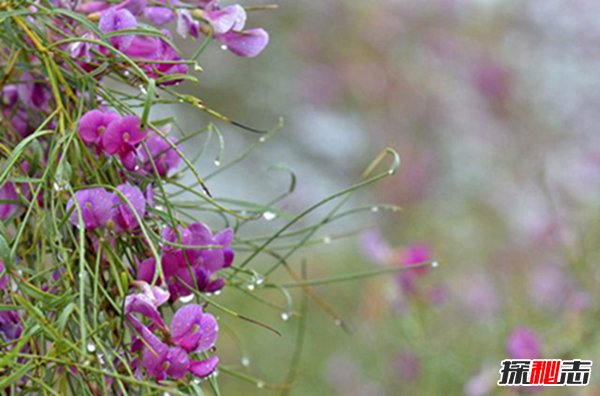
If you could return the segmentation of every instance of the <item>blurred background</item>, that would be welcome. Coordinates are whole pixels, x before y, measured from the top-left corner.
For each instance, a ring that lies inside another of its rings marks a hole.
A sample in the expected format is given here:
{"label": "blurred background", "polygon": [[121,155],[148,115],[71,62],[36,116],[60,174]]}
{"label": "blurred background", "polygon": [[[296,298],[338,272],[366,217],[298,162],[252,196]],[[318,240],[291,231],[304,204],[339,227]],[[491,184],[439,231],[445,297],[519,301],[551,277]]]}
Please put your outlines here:
{"label": "blurred background", "polygon": [[[255,59],[238,59],[214,44],[201,59],[200,86],[182,86],[228,116],[260,128],[271,128],[281,116],[286,124],[278,134],[209,184],[215,196],[264,203],[288,189],[289,175],[268,170],[274,164],[291,168],[298,178],[295,193],[276,205],[278,210],[294,213],[359,180],[363,171],[385,146],[395,148],[403,160],[398,174],[352,196],[349,207],[386,203],[402,206],[402,212],[374,209],[324,227],[318,237],[324,242],[298,251],[289,262],[299,274],[304,261],[308,278],[342,275],[434,259],[440,266],[423,271],[403,272],[315,287],[304,320],[299,319],[304,294],[295,289],[292,320],[283,321],[281,311],[240,292],[224,293],[218,301],[281,331],[281,337],[252,324],[223,316],[219,347],[224,365],[235,366],[251,380],[220,374],[223,395],[281,393],[277,386],[294,380],[293,395],[518,394],[495,387],[501,360],[510,357],[594,359],[600,352],[598,293],[600,242],[600,2],[593,0],[355,0],[281,1],[277,10],[250,12],[249,24],[267,29],[272,40],[265,52]],[[226,140],[223,162],[233,159],[258,137],[216,121]],[[600,394],[600,381],[595,374],[590,388],[535,391],[541,394]],[[268,217],[249,233],[279,229],[286,221],[275,216]],[[184,131],[214,120],[203,114],[185,114]],[[255,296],[285,306],[282,294],[257,289]],[[199,162],[207,173],[217,169],[211,157]],[[327,211],[319,211],[300,225],[320,220]],[[200,149],[192,140],[184,149],[192,156]],[[245,7],[271,3],[257,0],[241,2]],[[228,333],[228,322],[244,332]],[[265,258],[265,269],[274,263]]]}

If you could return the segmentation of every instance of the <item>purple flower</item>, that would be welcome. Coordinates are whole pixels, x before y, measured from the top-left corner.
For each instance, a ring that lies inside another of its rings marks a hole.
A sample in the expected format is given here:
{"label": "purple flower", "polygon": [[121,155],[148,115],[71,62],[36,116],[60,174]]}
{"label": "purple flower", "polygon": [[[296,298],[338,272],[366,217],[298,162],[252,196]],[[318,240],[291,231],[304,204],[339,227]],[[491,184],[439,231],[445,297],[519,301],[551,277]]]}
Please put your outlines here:
{"label": "purple flower", "polygon": [[17,311],[0,311],[0,340],[6,343],[16,340],[21,336],[23,330],[19,314]]}
{"label": "purple flower", "polygon": [[86,113],[80,118],[78,131],[81,138],[86,144],[89,147],[94,147],[99,151],[103,149],[103,145],[102,140],[107,128],[112,122],[116,121],[120,118],[118,114],[114,113],[105,113],[99,110],[91,110]]}
{"label": "purple flower", "polygon": [[176,16],[174,11],[169,8],[165,7],[157,6],[148,6],[150,7],[145,7],[144,11],[144,16],[150,21],[154,24],[160,26],[168,23],[175,19]]}
{"label": "purple flower", "polygon": [[378,230],[369,230],[362,235],[361,240],[361,247],[364,254],[373,261],[378,264],[388,264],[394,255],[394,251],[393,250],[384,239],[380,231]]}
{"label": "purple flower", "polygon": [[212,315],[203,313],[202,307],[196,304],[189,304],[180,308],[175,314],[171,322],[171,341],[188,352],[194,352],[199,353],[207,351],[214,347],[218,334],[218,325],[216,319]]}
{"label": "purple flower", "polygon": [[[164,177],[168,175],[169,171],[178,167],[181,162],[181,158],[175,149],[164,138],[157,134],[151,134],[146,142],[147,151],[142,147],[140,149],[140,153],[143,170],[153,175],[154,171],[152,160],[160,176]],[[175,145],[177,144],[176,140],[171,137],[167,138]],[[150,157],[147,155],[149,151]]]}
{"label": "purple flower", "polygon": [[517,327],[510,335],[507,340],[506,347],[509,357],[516,359],[533,359],[540,358],[541,354],[541,343],[538,337],[534,331],[527,327]]}
{"label": "purple flower", "polygon": [[[166,75],[179,74],[185,74],[188,70],[188,65],[181,63],[172,63],[183,60],[171,44],[159,37],[140,35],[136,35],[132,45],[124,52],[129,56],[137,60],[144,71],[153,78],[158,78]],[[170,80],[161,83],[164,85],[176,84],[181,80]],[[170,32],[167,30],[160,31],[170,38]],[[145,64],[144,60],[153,61]]]}
{"label": "purple flower", "polygon": [[27,108],[44,110],[47,109],[51,96],[48,86],[45,82],[41,81],[42,77],[34,75],[28,72],[24,72],[21,77],[21,82],[17,87],[18,96],[21,101]]}
{"label": "purple flower", "polygon": [[[233,239],[233,233],[232,229],[226,229],[214,236],[208,227],[201,223],[195,223],[186,228],[182,227],[178,229],[179,237],[174,229],[166,228],[162,234],[166,242],[175,243],[191,247],[183,249],[166,244],[161,258],[162,270],[171,294],[171,299],[175,300],[180,296],[186,296],[191,294],[190,288],[206,292],[214,292],[222,288],[224,284],[222,279],[212,279],[213,275],[222,269],[230,266],[234,258],[234,253],[230,246]],[[153,280],[156,269],[156,262],[154,258],[150,258],[143,261],[138,267],[138,279],[148,282]],[[220,246],[216,248],[199,248],[199,246]]]}
{"label": "purple flower", "polygon": [[113,216],[113,203],[114,195],[103,188],[91,188],[78,191],[67,203],[67,211],[72,210],[69,221],[78,227],[79,223],[78,211],[76,207],[73,207],[75,201],[77,201],[79,207],[82,215],[84,226],[87,230],[92,230],[99,227],[105,226]]}
{"label": "purple flower", "polygon": [[118,154],[122,159],[128,155],[134,152],[139,143],[146,137],[146,132],[141,130],[140,119],[134,115],[128,115],[110,123],[106,129],[103,138],[104,151],[109,154]]}
{"label": "purple flower", "polygon": [[[145,341],[142,353],[142,365],[149,376],[161,381],[167,378],[179,379],[184,377],[189,372],[199,377],[205,377],[211,374],[216,368],[219,361],[218,357],[214,356],[204,360],[196,360],[190,357],[190,354],[206,352],[214,347],[218,333],[218,325],[215,318],[209,314],[205,314],[200,306],[196,304],[190,304],[179,308],[171,320],[169,345],[162,341],[147,327],[133,322],[141,337]],[[155,316],[157,312],[152,301],[135,302],[141,308],[135,311],[146,316],[144,312],[148,311],[150,315]],[[132,307],[135,301],[132,297],[126,307]],[[137,295],[140,300],[146,298],[141,295]]]}
{"label": "purple flower", "polygon": [[166,291],[156,286],[152,287],[147,283],[137,281],[133,284],[141,289],[141,293],[139,293],[127,296],[125,302],[125,311],[124,313],[138,331],[141,329],[141,323],[132,315],[136,313],[140,314],[150,319],[155,324],[161,328],[166,329],[164,321],[157,308],[169,300],[169,293]]}
{"label": "purple flower", "polygon": [[211,24],[215,36],[221,35],[231,31],[241,31],[245,26],[247,15],[243,7],[237,4],[233,5],[230,5],[223,8],[205,11],[203,14],[203,18]]}
{"label": "purple flower", "polygon": [[254,57],[261,53],[267,45],[269,41],[269,35],[263,28],[255,28],[239,32],[237,31],[230,31],[222,35],[215,37],[227,47],[227,49],[236,55],[243,57]]}
{"label": "purple flower", "polygon": [[[134,15],[128,10],[124,8],[122,9],[111,8],[104,12],[103,12],[99,22],[99,29],[104,33],[116,32],[122,30],[137,28],[137,21]],[[128,34],[123,35],[113,36],[110,39],[111,44],[117,49],[122,51],[127,49],[132,43],[134,39],[134,35]]]}
{"label": "purple flower", "polygon": [[0,220],[6,220],[15,214],[19,209],[18,200],[19,202],[19,197],[14,184],[12,183],[6,183],[4,186],[0,187]]}
{"label": "purple flower", "polygon": [[182,9],[178,11],[177,27],[177,31],[182,38],[186,38],[188,34],[196,38],[198,38],[200,30],[200,26],[199,22],[193,19],[191,14],[189,10]]}
{"label": "purple flower", "polygon": [[[431,260],[431,252],[429,247],[424,244],[414,244],[414,245],[407,247],[400,255],[399,261],[401,266],[408,266],[427,262]],[[429,271],[429,267],[424,267],[420,268],[417,268],[400,271],[397,277],[397,281],[400,287],[405,294],[412,294],[417,291],[415,282],[415,278],[423,275]]]}
{"label": "purple flower", "polygon": [[146,212],[146,200],[139,187],[123,184],[117,187],[117,190],[121,192],[129,202],[131,206],[126,202],[117,194],[113,194],[113,202],[114,212],[113,219],[118,227],[122,230],[132,230],[138,228],[139,224],[136,216],[136,212],[140,219],[144,217]]}

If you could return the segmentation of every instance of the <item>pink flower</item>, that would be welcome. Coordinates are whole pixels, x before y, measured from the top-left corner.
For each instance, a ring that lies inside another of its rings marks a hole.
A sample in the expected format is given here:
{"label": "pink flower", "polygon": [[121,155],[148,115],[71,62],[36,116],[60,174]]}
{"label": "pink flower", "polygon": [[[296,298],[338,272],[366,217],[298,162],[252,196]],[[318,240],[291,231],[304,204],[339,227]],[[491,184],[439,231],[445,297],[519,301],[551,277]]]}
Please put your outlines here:
{"label": "pink flower", "polygon": [[527,327],[517,327],[510,335],[507,340],[506,347],[509,357],[516,359],[535,359],[541,357],[541,343],[538,337],[534,331]]}
{"label": "pink flower", "polygon": [[84,114],[79,121],[78,131],[81,138],[86,144],[89,147],[94,147],[99,153],[103,148],[103,138],[107,128],[112,122],[117,120],[120,118],[118,114],[114,113],[106,113],[99,110],[91,110]]}
{"label": "pink flower", "polygon": [[118,154],[124,162],[130,159],[131,154],[135,153],[137,146],[143,141],[147,134],[146,132],[141,130],[141,122],[138,116],[132,115],[127,115],[110,123],[106,129],[102,140],[105,153],[111,154]]}
{"label": "pink flower", "polygon": [[113,203],[114,212],[113,219],[117,227],[121,230],[134,230],[140,226],[135,214],[142,220],[146,213],[146,200],[144,195],[138,187],[127,184],[123,184],[117,187],[117,190],[121,192],[129,202],[129,204],[123,200],[119,195],[113,194]]}
{"label": "pink flower", "polygon": [[20,206],[18,205],[19,199],[14,183],[6,183],[4,186],[0,187],[0,220],[6,220],[12,216],[18,211]]}
{"label": "pink flower", "polygon": [[[137,21],[134,15],[128,9],[121,9],[111,8],[104,12],[103,11],[99,24],[99,29],[104,33],[118,32],[119,30],[133,29],[137,27]],[[116,35],[111,37],[110,40],[111,44],[117,49],[122,51],[127,49],[133,42],[134,36],[130,34],[125,34],[123,35]]]}
{"label": "pink flower", "polygon": [[239,32],[237,31],[231,31],[217,37],[217,39],[223,43],[230,52],[242,57],[254,57],[261,53],[268,44],[269,40],[269,35],[263,28],[255,28]]}
{"label": "pink flower", "polygon": [[91,188],[77,191],[73,197],[67,202],[67,211],[73,209],[68,220],[74,225],[79,226],[79,217],[77,209],[74,205],[75,200],[80,208],[84,227],[88,230],[92,230],[107,225],[113,214],[113,194],[107,191],[103,188]]}

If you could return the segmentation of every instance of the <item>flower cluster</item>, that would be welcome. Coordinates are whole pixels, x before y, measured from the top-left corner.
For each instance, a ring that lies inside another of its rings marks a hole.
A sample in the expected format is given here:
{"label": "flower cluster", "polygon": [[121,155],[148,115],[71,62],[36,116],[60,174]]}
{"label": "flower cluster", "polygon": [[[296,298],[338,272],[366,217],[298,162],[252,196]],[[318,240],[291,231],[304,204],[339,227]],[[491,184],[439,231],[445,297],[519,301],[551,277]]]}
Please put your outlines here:
{"label": "flower cluster", "polygon": [[[190,37],[199,38],[201,33],[209,35],[222,43],[222,47],[241,57],[255,57],[268,45],[269,34],[262,28],[245,29],[247,17],[246,11],[239,4],[222,7],[217,0],[195,2],[192,6],[177,0],[166,1],[128,0],[115,4],[110,2],[94,0],[80,4],[75,10],[88,15],[90,19],[99,21],[99,29],[103,34],[110,34],[110,43],[115,49],[136,60],[145,73],[154,78],[171,75],[180,75],[188,73],[188,67],[171,42],[172,38],[169,30],[164,29],[160,30],[162,36],[139,34],[132,34],[128,31],[138,28],[140,18],[160,28],[176,20],[178,34],[184,38]],[[73,57],[80,59],[81,65],[86,70],[95,70],[93,52],[108,54],[110,50],[92,41],[73,42],[69,49]],[[82,34],[88,39],[95,39],[93,32],[86,32]],[[176,78],[163,81],[164,85],[180,81]]]}
{"label": "flower cluster", "polygon": [[[205,377],[211,374],[217,367],[219,360],[216,355],[202,360],[195,359],[189,355],[203,354],[209,351],[214,347],[218,334],[218,325],[214,316],[203,312],[202,307],[196,304],[188,304],[178,309],[171,320],[170,329],[166,326],[165,322],[158,310],[159,306],[165,303],[169,298],[169,293],[157,287],[152,287],[144,282],[137,282],[141,292],[127,297],[125,303],[125,314],[138,336],[133,343],[132,352],[137,352],[141,350],[141,363],[135,362],[134,367],[143,368],[149,376],[159,380],[168,378],[179,379],[183,377],[189,372],[198,377]],[[145,325],[133,314],[138,314],[150,320],[150,325]],[[166,341],[161,340],[153,331],[160,330]]]}
{"label": "flower cluster", "polygon": [[[230,248],[233,238],[233,232],[229,227],[214,236],[207,226],[202,223],[195,223],[185,227],[179,227],[175,229],[168,227],[163,231],[163,240],[166,242],[161,260],[161,268],[172,298],[174,300],[181,296],[189,296],[193,290],[211,293],[219,290],[224,286],[224,282],[221,278],[211,279],[213,275],[222,269],[230,266],[234,258],[234,251]],[[147,282],[151,282],[155,276],[156,270],[156,259],[152,257],[140,263],[138,271],[138,279]]]}
{"label": "flower cluster", "polygon": [[[79,135],[86,145],[98,153],[118,156],[126,169],[131,171],[152,172],[155,166],[159,176],[166,176],[170,170],[175,168],[180,164],[181,159],[177,152],[176,147],[177,142],[171,137],[163,138],[155,133],[151,133],[141,128],[141,119],[135,115],[127,115],[122,117],[115,113],[98,110],[92,110],[83,115],[79,123]],[[146,141],[146,147],[141,146]]]}
{"label": "flower cluster", "polygon": [[[185,159],[177,139],[169,134],[174,121],[151,118],[154,103],[181,103],[183,95],[169,87],[187,78],[204,45],[192,57],[179,49],[172,38],[171,25],[182,38],[216,40],[221,47],[241,57],[255,57],[268,45],[269,35],[261,28],[246,28],[247,11],[238,4],[221,6],[217,0],[201,0],[185,3],[179,0],[59,1],[13,4],[4,11],[12,13],[0,35],[4,50],[2,54],[3,76],[0,85],[0,254],[0,306],[0,352],[17,356],[16,345],[22,353],[64,353],[59,343],[39,342],[29,325],[44,316],[44,325],[55,340],[62,330],[74,339],[60,364],[49,364],[47,368],[67,375],[84,371],[68,362],[110,363],[122,382],[118,392],[147,376],[150,382],[182,379],[189,374],[204,378],[215,371],[220,359],[213,354],[218,332],[217,320],[196,303],[177,307],[180,297],[220,292],[226,282],[217,273],[233,265],[233,228],[214,231],[198,219],[184,222],[169,195],[184,171],[176,172]],[[11,389],[22,390],[34,382],[20,379],[17,383],[2,382]],[[164,305],[175,311],[168,327],[161,312]],[[191,104],[202,104],[202,99],[186,94]],[[117,375],[98,375],[112,385]],[[0,377],[7,378],[14,374],[0,366]],[[161,191],[160,205],[155,204],[154,192]],[[129,88],[141,89],[142,95],[132,94]],[[197,175],[191,161],[184,162]],[[32,359],[28,356],[18,356],[17,361]],[[93,301],[94,311],[84,308]],[[95,394],[101,391],[90,386],[89,391]],[[112,326],[109,331],[98,322]],[[131,286],[140,289],[130,293]]]}

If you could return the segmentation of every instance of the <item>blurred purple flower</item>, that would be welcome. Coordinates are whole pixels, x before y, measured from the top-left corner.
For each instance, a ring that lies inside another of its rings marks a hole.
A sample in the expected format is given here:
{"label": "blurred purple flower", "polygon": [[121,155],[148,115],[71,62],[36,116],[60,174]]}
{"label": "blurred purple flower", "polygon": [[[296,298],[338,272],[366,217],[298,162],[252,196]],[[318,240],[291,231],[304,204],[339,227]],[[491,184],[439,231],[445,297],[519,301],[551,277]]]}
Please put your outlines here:
{"label": "blurred purple flower", "polygon": [[[118,32],[119,30],[133,29],[137,27],[137,21],[134,15],[128,9],[121,9],[111,8],[104,12],[103,12],[99,22],[99,29],[104,33]],[[110,41],[113,46],[119,50],[123,51],[130,47],[134,39],[134,35],[128,34],[118,35],[110,37]]]}
{"label": "blurred purple flower", "polygon": [[[164,138],[157,134],[153,133],[148,138],[146,142],[147,150],[142,147],[140,150],[140,154],[143,170],[150,174],[154,173],[153,161],[159,175],[163,177],[167,176],[171,170],[179,166],[181,162],[181,158],[175,149]],[[171,137],[167,138],[175,145],[177,145],[177,141]]]}
{"label": "blurred purple flower", "polygon": [[396,370],[394,376],[399,376],[407,381],[416,381],[420,377],[421,373],[421,361],[418,355],[417,355],[412,351],[408,350],[402,352],[396,357],[394,366]]}
{"label": "blurred purple flower", "polygon": [[541,343],[536,333],[528,327],[518,327],[511,333],[507,340],[506,347],[509,357],[515,359],[535,359],[541,357]]}
{"label": "blurred purple flower", "polygon": [[28,72],[24,72],[21,77],[21,81],[17,87],[18,96],[20,100],[27,108],[34,109],[39,109],[43,110],[47,109],[51,96],[47,83],[40,76],[36,76]]}
{"label": "blurred purple flower", "polygon": [[[165,75],[180,74],[185,74],[188,70],[188,66],[184,63],[175,63],[182,60],[182,58],[171,44],[165,40],[159,37],[140,35],[136,35],[132,45],[124,52],[129,56],[139,61],[140,65],[149,76],[153,78],[165,77]],[[170,80],[160,83],[166,85],[176,84],[182,80]],[[162,33],[171,38],[169,30],[161,30]],[[145,64],[144,60],[153,61]]]}
{"label": "blurred purple flower", "polygon": [[168,23],[175,19],[175,12],[169,8],[160,6],[148,6],[150,7],[145,7],[143,12],[145,17],[151,22],[156,25],[160,26]]}
{"label": "blurred purple flower", "polygon": [[8,343],[12,341],[17,340],[21,336],[23,329],[18,311],[0,311],[0,338],[4,343]]}
{"label": "blurred purple flower", "polygon": [[92,230],[106,225],[112,217],[114,212],[113,205],[114,194],[107,191],[103,188],[92,188],[88,189],[80,190],[67,202],[67,211],[72,210],[69,220],[73,225],[79,226],[79,220],[77,208],[73,206],[76,200],[81,210],[84,226],[88,230]]}
{"label": "blurred purple flower", "polygon": [[103,148],[102,140],[108,126],[113,122],[120,118],[118,114],[110,112],[106,113],[99,110],[91,110],[83,115],[80,120],[78,129],[81,139],[85,142],[88,147],[94,147],[99,153]]}
{"label": "blurred purple flower", "polygon": [[138,228],[139,224],[135,214],[141,219],[145,216],[146,210],[146,200],[144,195],[138,187],[127,184],[122,184],[116,188],[125,196],[131,205],[127,204],[119,195],[113,193],[113,200],[114,214],[113,219],[118,227],[122,230],[132,230]]}
{"label": "blurred purple flower", "polygon": [[200,31],[200,25],[198,21],[193,18],[189,10],[180,9],[178,13],[177,26],[177,30],[178,34],[184,38],[188,37],[188,34],[196,38],[198,38]]}
{"label": "blurred purple flower", "polygon": [[0,187],[0,220],[6,220],[15,214],[19,209],[18,200],[19,202],[19,197],[16,189],[14,183],[6,183],[4,186]]}
{"label": "blurred purple flower", "polygon": [[361,238],[361,247],[364,254],[373,261],[378,264],[386,265],[390,263],[394,254],[393,250],[385,240],[379,230],[371,230],[364,232]]}

